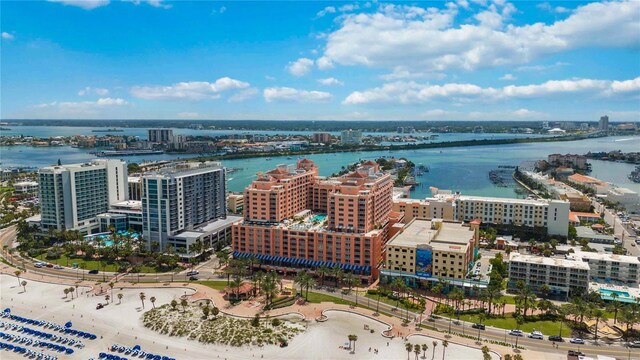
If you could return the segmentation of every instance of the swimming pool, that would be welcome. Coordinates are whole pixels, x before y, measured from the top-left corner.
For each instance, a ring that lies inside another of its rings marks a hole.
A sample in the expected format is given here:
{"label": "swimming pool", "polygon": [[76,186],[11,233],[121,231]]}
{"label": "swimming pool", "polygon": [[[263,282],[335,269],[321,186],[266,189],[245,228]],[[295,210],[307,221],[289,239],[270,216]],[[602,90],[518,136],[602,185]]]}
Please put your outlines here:
{"label": "swimming pool", "polygon": [[314,215],[311,220],[315,222],[320,222],[326,219],[327,215],[328,214],[316,214],[318,215]]}
{"label": "swimming pool", "polygon": [[629,293],[621,291],[608,289],[600,289],[599,292],[603,295],[605,295],[611,297],[614,293],[618,295],[618,297],[630,297]]}

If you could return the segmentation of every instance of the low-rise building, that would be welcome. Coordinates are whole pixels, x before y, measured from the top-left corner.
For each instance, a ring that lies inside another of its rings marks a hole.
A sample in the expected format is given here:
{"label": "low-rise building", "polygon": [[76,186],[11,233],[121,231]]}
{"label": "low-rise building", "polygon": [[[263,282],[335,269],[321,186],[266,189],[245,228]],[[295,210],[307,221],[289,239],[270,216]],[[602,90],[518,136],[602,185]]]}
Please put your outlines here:
{"label": "low-rise building", "polygon": [[589,275],[592,280],[598,282],[598,281],[609,282],[614,281],[629,284],[639,285],[640,281],[640,261],[638,257],[594,252],[584,252],[580,251],[567,255],[567,258],[573,260],[588,264],[590,271]]}
{"label": "low-rise building", "polygon": [[535,255],[528,255],[512,252],[509,256],[509,277],[507,289],[514,292],[519,282],[523,283],[535,292],[539,292],[542,285],[547,285],[551,290],[550,295],[567,298],[575,295],[579,296],[587,292],[589,285],[589,264],[583,262],[570,259],[558,258],[552,258]]}
{"label": "low-rise building", "polygon": [[612,244],[621,243],[621,241],[616,239],[613,235],[609,235],[594,231],[591,227],[583,226],[576,226],[577,239],[587,239],[589,243]]}
{"label": "low-rise building", "polygon": [[427,220],[413,219],[399,230],[385,245],[385,266],[381,271],[382,281],[389,283],[395,278],[401,277],[410,285],[420,287],[424,284],[442,279],[452,280],[461,285],[465,281],[469,287],[475,283],[471,280],[465,280],[476,255],[479,236],[478,225],[465,225],[459,222],[444,221],[440,219]]}
{"label": "low-rise building", "polygon": [[567,181],[570,183],[585,187],[593,190],[597,194],[603,194],[601,195],[607,194],[610,188],[609,184],[605,182],[592,177],[580,174],[572,174],[574,175],[568,176]]}
{"label": "low-rise building", "polygon": [[242,194],[236,194],[232,193],[227,196],[227,207],[229,212],[231,213],[238,214],[242,214],[244,206],[244,195]]}
{"label": "low-rise building", "polygon": [[15,194],[32,194],[37,193],[39,188],[39,184],[37,182],[33,181],[21,181],[23,182],[18,182],[13,185],[15,190],[14,191]]}

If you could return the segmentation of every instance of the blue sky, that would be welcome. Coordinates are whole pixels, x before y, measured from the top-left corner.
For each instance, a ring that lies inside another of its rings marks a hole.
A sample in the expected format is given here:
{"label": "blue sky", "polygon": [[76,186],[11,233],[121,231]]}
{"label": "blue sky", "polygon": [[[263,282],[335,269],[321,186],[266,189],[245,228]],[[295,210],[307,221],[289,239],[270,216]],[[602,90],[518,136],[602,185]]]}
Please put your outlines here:
{"label": "blue sky", "polygon": [[1,15],[1,118],[130,119],[263,119],[356,120],[554,120],[595,121],[604,113],[614,121],[640,121],[640,1],[587,2],[517,2],[477,0],[414,2],[265,2],[57,0],[53,1],[3,1]]}

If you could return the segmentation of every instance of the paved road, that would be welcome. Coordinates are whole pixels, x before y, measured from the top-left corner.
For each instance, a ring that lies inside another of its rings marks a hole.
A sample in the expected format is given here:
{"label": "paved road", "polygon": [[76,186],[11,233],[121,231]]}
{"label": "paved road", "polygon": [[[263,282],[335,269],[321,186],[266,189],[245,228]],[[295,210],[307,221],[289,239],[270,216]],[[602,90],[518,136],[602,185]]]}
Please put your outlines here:
{"label": "paved road", "polygon": [[636,237],[632,232],[632,230],[622,223],[621,219],[616,214],[613,210],[605,209],[605,206],[592,199],[592,204],[594,207],[595,211],[600,213],[604,212],[604,218],[605,222],[614,228],[614,235],[623,240],[623,245],[627,250],[631,256],[640,256],[640,246],[634,246]]}

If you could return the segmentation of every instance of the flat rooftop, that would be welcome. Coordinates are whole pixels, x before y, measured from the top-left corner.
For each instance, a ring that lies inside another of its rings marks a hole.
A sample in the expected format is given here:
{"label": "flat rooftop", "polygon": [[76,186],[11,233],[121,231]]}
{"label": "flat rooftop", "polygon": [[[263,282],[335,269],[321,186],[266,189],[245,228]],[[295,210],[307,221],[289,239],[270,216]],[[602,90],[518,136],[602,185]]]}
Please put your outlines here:
{"label": "flat rooftop", "polygon": [[547,257],[535,255],[521,254],[516,252],[512,252],[509,256],[509,262],[522,262],[526,263],[543,265],[560,267],[565,268],[570,268],[586,270],[590,270],[589,265],[585,262],[573,259],[568,259],[557,257]]}
{"label": "flat rooftop", "polygon": [[[414,219],[407,225],[386,244],[396,246],[415,247],[419,245],[430,245],[434,246],[438,245],[447,246],[451,245],[458,246],[464,246],[468,245],[474,234],[472,229],[464,226],[458,222],[447,222],[439,220],[428,220]],[[437,230],[437,226],[440,226],[440,231]]]}
{"label": "flat rooftop", "polygon": [[604,261],[615,262],[619,262],[632,264],[636,264],[640,265],[640,261],[638,257],[605,253],[587,252],[580,251],[572,254],[568,254],[567,256],[574,259],[600,260]]}

